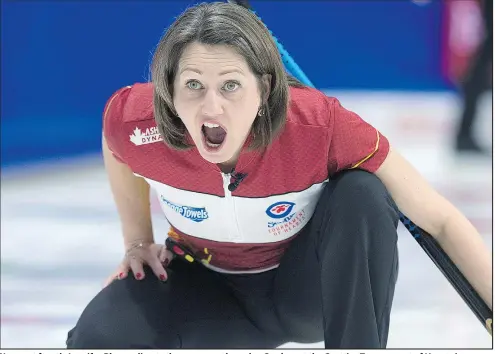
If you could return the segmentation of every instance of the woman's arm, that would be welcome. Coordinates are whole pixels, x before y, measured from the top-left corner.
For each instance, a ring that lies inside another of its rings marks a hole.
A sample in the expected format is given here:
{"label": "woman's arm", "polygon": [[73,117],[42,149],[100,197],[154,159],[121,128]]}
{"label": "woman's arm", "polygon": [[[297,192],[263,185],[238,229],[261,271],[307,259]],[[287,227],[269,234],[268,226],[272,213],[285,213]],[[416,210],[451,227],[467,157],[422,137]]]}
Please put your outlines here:
{"label": "woman's arm", "polygon": [[120,217],[125,245],[126,249],[141,242],[146,243],[150,243],[154,241],[152,227],[150,204],[150,191],[149,186],[146,181],[142,178],[135,176],[128,166],[118,161],[113,155],[108,146],[103,136],[102,147],[104,161],[112,192],[117,208]]}
{"label": "woman's arm", "polygon": [[490,308],[492,308],[492,269],[491,254],[477,231],[464,215],[442,196],[436,192],[418,172],[398,153],[391,149],[382,166],[376,171],[376,175],[381,179],[395,201],[399,209],[418,226],[433,236]]}

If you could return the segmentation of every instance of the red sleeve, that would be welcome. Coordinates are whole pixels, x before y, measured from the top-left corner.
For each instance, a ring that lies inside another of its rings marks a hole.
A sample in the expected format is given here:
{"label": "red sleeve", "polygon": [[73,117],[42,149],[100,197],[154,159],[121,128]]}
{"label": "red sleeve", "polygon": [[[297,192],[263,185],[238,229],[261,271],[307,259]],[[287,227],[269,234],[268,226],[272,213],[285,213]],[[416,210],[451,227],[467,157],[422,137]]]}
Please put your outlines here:
{"label": "red sleeve", "polygon": [[107,101],[104,108],[103,115],[103,134],[110,150],[113,154],[120,162],[124,162],[123,140],[125,137],[123,134],[123,112],[131,86],[127,86],[120,89],[113,93]]}
{"label": "red sleeve", "polygon": [[359,115],[344,108],[336,98],[329,98],[328,103],[330,114],[330,142],[328,158],[328,162],[329,174],[332,175],[337,172],[347,169],[359,168],[373,173],[379,168],[387,156],[389,151],[389,141],[376,129],[368,123],[363,120]]}

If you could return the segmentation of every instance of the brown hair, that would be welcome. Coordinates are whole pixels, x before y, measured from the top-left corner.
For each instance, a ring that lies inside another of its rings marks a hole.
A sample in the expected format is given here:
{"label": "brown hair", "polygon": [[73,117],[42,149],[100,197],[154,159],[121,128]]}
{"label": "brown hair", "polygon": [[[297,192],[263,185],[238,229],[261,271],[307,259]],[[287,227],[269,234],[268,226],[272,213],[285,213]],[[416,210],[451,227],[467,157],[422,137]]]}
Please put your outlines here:
{"label": "brown hair", "polygon": [[[261,110],[264,114],[256,116],[251,129],[253,137],[250,148],[255,149],[267,147],[285,124],[289,98],[289,86],[304,86],[293,78],[289,77],[285,71],[279,52],[266,26],[249,10],[235,4],[220,2],[200,4],[189,8],[178,17],[161,39],[153,56],[151,67],[151,77],[154,87],[154,114],[157,126],[167,145],[176,149],[186,149],[191,146],[186,143],[186,128],[177,114],[173,104],[173,86],[179,60],[186,46],[194,42],[209,45],[227,45],[231,47],[244,57],[250,69],[257,78],[261,94]],[[263,92],[264,86],[260,83],[264,74],[269,74],[271,78],[269,94]]]}

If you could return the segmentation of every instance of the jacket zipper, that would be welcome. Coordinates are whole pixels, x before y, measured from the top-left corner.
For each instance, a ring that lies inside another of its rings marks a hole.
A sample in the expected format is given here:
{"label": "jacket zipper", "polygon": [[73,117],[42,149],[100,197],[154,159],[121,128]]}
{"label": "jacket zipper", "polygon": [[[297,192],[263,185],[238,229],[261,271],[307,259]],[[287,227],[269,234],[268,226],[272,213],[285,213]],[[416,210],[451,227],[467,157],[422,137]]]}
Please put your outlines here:
{"label": "jacket zipper", "polygon": [[239,240],[240,238],[239,228],[236,211],[234,199],[231,192],[228,188],[231,182],[231,173],[222,173],[224,190],[226,205],[227,212],[230,216],[230,229],[232,233],[229,237],[232,241]]}

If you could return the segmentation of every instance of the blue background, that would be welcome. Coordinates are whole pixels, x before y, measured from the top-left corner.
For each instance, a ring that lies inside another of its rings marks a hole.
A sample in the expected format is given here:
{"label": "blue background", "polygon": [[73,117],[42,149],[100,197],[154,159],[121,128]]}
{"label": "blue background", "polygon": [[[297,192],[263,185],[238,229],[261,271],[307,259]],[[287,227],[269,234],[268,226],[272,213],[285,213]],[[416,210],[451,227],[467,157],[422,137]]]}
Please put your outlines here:
{"label": "blue background", "polygon": [[[2,65],[1,86],[1,148],[2,166],[25,163],[99,151],[101,139],[101,114],[106,100],[117,88],[137,82],[146,81],[152,52],[164,31],[178,14],[196,1],[38,1],[3,1],[1,15],[1,59]],[[442,75],[441,59],[442,1],[435,1],[422,7],[407,1],[252,1],[253,7],[316,86],[322,89],[347,90],[451,90],[447,81]]]}

